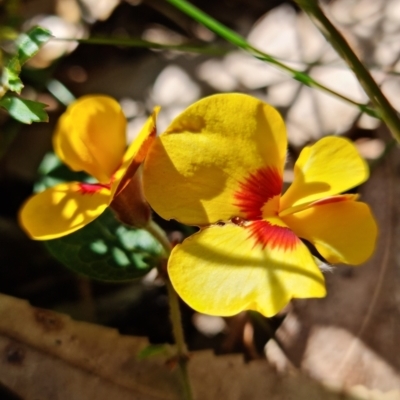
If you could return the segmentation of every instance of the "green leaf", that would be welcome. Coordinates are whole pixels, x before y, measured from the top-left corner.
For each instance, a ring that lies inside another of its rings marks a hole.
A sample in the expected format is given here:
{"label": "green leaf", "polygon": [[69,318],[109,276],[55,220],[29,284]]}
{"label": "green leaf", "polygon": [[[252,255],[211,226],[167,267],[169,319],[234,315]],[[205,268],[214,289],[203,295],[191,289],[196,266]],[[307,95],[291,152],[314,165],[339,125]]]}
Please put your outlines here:
{"label": "green leaf", "polygon": [[163,253],[161,245],[145,230],[125,227],[118,222],[110,210],[106,210],[99,218],[77,232],[61,238],[47,241],[46,246],[53,256],[70,269],[77,273],[97,280],[117,282],[126,281],[142,277],[154,267]]}
{"label": "green leaf", "polygon": [[17,120],[21,122],[26,124],[30,124],[33,122],[48,122],[48,116],[44,109],[48,105],[41,103],[37,102],[10,95],[9,92],[0,99],[0,106],[7,110],[12,117]]}
{"label": "green leaf", "polygon": [[2,86],[6,89],[10,90],[19,94],[24,86],[19,77],[21,70],[21,66],[38,52],[43,45],[49,40],[52,35],[49,31],[41,27],[36,26],[25,33],[20,34],[16,40],[16,54],[8,60],[3,70],[2,82]]}
{"label": "green leaf", "polygon": [[24,85],[23,84],[19,77],[21,71],[21,67],[18,58],[12,57],[8,62],[6,66],[4,67],[2,81],[2,85],[6,88],[17,93],[20,93]]}
{"label": "green leaf", "polygon": [[31,28],[28,32],[20,34],[16,41],[17,49],[17,56],[21,65],[22,65],[36,54],[40,49],[52,36],[51,32],[44,28],[38,26]]}

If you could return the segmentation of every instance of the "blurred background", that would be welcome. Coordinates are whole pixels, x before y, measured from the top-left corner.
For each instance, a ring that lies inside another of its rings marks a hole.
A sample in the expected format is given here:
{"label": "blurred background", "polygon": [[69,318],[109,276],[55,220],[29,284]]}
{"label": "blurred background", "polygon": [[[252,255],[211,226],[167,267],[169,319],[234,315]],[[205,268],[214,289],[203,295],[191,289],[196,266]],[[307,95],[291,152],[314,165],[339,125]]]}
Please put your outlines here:
{"label": "blurred background", "polygon": [[[127,284],[110,284],[92,281],[77,276],[51,257],[42,243],[31,241],[18,226],[17,212],[24,200],[32,193],[43,157],[51,151],[51,136],[58,118],[72,99],[87,94],[108,94],[119,101],[129,122],[127,136],[132,140],[155,105],[162,106],[158,122],[159,132],[163,131],[173,117],[199,98],[218,92],[245,92],[270,103],[281,111],[286,121],[290,145],[285,181],[290,184],[292,163],[303,146],[327,134],[344,135],[355,141],[362,155],[371,161],[380,159],[390,141],[381,130],[378,121],[360,113],[357,108],[322,92],[307,88],[283,72],[236,49],[162,0],[2,0],[0,4],[0,25],[22,31],[37,24],[46,27],[55,37],[25,66],[21,75],[24,83],[23,97],[48,104],[49,123],[22,125],[0,110],[0,292],[29,300],[33,305],[66,313],[75,318],[118,328],[121,333],[148,337],[152,343],[172,342],[166,292],[155,271],[151,271],[143,280]],[[296,69],[302,70],[334,90],[358,102],[367,103],[367,97],[352,74],[308,19],[292,2],[279,0],[195,0],[194,4],[213,17],[247,38],[251,44]],[[394,106],[400,110],[400,0],[331,0],[323,3],[325,9],[369,68]],[[184,322],[188,343],[191,350],[210,348],[219,353],[243,352],[247,359],[264,358],[267,343],[275,334],[289,310],[271,319],[266,319],[255,313],[245,313],[235,317],[222,319],[198,314],[182,303]],[[202,51],[155,50],[141,47],[78,43],[72,39],[138,39],[171,46],[202,46]],[[176,223],[159,221],[173,239],[181,240],[188,231]],[[0,44],[3,51],[9,51],[10,42],[3,37]],[[345,278],[353,273],[343,266],[339,275]]]}

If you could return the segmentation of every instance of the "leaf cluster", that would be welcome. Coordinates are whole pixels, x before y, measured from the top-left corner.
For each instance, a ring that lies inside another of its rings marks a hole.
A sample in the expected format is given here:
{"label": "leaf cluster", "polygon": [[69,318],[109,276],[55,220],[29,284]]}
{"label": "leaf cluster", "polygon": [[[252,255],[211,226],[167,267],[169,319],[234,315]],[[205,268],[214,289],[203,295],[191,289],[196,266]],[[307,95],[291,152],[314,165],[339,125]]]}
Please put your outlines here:
{"label": "leaf cluster", "polygon": [[39,51],[42,46],[51,38],[51,33],[42,27],[36,26],[26,32],[19,35],[15,42],[15,54],[7,60],[3,68],[1,80],[0,93],[0,107],[8,111],[13,118],[25,124],[30,124],[33,122],[48,122],[48,116],[44,109],[46,105],[42,103],[25,99],[15,95],[20,93],[24,86],[20,77],[22,66]]}

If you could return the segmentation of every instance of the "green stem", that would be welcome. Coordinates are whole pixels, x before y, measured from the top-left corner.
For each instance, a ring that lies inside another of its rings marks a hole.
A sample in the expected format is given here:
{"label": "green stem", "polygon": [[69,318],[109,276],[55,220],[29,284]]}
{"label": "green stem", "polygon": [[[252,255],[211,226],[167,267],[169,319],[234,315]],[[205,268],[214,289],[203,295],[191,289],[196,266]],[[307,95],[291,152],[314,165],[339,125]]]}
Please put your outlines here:
{"label": "green stem", "polygon": [[59,80],[53,79],[51,79],[45,83],[48,91],[63,105],[66,107],[74,101],[76,100],[75,96],[70,92],[66,86],[62,84]]}
{"label": "green stem", "polygon": [[178,364],[181,372],[183,388],[184,400],[193,400],[193,396],[188,371],[188,364],[189,358],[184,336],[182,325],[181,316],[179,305],[179,301],[178,296],[170,281],[168,279],[166,283],[167,289],[169,302],[170,312],[170,317],[172,324],[174,337],[177,348]]}
{"label": "green stem", "polygon": [[214,46],[204,45],[176,44],[178,45],[168,44],[162,44],[135,38],[114,38],[92,37],[85,39],[63,38],[53,38],[50,40],[59,41],[74,41],[82,44],[101,45],[111,45],[128,47],[147,48],[163,50],[173,50],[178,51],[204,54],[217,56],[221,56],[226,54],[231,50]]}
{"label": "green stem", "polygon": [[298,5],[306,12],[313,21],[317,27],[353,71],[373,104],[381,115],[381,119],[385,122],[395,139],[400,143],[400,120],[396,111],[391,105],[380,89],[378,85],[374,80],[369,72],[351,48],[343,36],[330,21],[325,15],[319,6],[317,0],[295,0]]}
{"label": "green stem", "polygon": [[[189,358],[183,330],[178,296],[169,279],[166,279],[166,284],[168,295],[170,311],[170,317],[177,350],[178,365],[181,373],[183,390],[183,398],[186,400],[193,400],[193,396],[188,371],[188,362]],[[171,245],[164,231],[152,220],[151,220],[145,229],[157,239],[163,247],[167,256],[169,256],[171,251]]]}
{"label": "green stem", "polygon": [[360,111],[376,118],[380,119],[380,115],[373,109],[364,104],[355,101],[347,97],[332,90],[315,80],[307,74],[301,71],[294,69],[279,61],[272,56],[250,45],[245,38],[238,34],[200,10],[185,0],[166,0],[171,4],[184,13],[205,26],[212,31],[229,42],[246,51],[255,57],[261,60],[271,64],[288,73],[296,80],[310,87],[318,89],[323,91],[357,107]]}
{"label": "green stem", "polygon": [[145,229],[161,244],[167,257],[170,255],[171,251],[171,244],[164,230],[156,223],[152,220],[151,219]]}

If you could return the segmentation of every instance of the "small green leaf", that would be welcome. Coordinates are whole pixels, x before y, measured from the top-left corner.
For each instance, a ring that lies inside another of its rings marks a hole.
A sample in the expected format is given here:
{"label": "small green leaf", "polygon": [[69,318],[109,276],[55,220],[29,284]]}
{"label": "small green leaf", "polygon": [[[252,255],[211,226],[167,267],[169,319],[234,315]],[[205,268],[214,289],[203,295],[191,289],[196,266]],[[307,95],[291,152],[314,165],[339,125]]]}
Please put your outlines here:
{"label": "small green leaf", "polygon": [[[25,33],[20,34],[16,40],[16,54],[10,58],[3,69],[3,75],[1,81],[2,86],[7,90],[10,90],[19,94],[24,86],[19,77],[21,70],[21,66],[38,52],[43,45],[49,40],[52,35],[49,31],[41,27],[36,26]],[[25,121],[19,120],[23,122]]]}
{"label": "small green leaf", "polygon": [[9,92],[0,99],[0,106],[7,110],[12,117],[17,120],[21,122],[26,124],[30,124],[33,122],[48,122],[48,116],[44,109],[48,105],[41,103],[37,102],[10,95]]}
{"label": "small green leaf", "polygon": [[9,90],[10,90],[19,94],[20,94],[24,86],[20,78],[19,77],[19,72],[15,72],[15,70],[10,69],[6,66],[3,71],[3,81],[4,85],[3,86]]}
{"label": "small green leaf", "polygon": [[167,344],[159,344],[157,345],[148,345],[137,354],[137,358],[139,361],[150,357],[157,356],[164,356],[171,357],[173,353],[172,348],[172,346]]}
{"label": "small green leaf", "polygon": [[38,26],[31,28],[28,32],[20,34],[16,41],[17,49],[17,55],[21,66],[28,60],[34,56],[40,49],[52,36],[51,32],[44,28]]}
{"label": "small green leaf", "polygon": [[117,282],[126,281],[142,277],[156,264],[157,260],[163,253],[162,247],[147,231],[123,226],[117,221],[110,210],[106,210],[99,218],[77,232],[61,238],[47,241],[46,246],[53,256],[69,268],[75,272],[93,279]]}
{"label": "small green leaf", "polygon": [[17,93],[20,93],[24,85],[23,84],[19,77],[20,72],[21,68],[19,61],[16,57],[12,57],[8,62],[3,71],[2,81],[2,85],[6,88]]}

